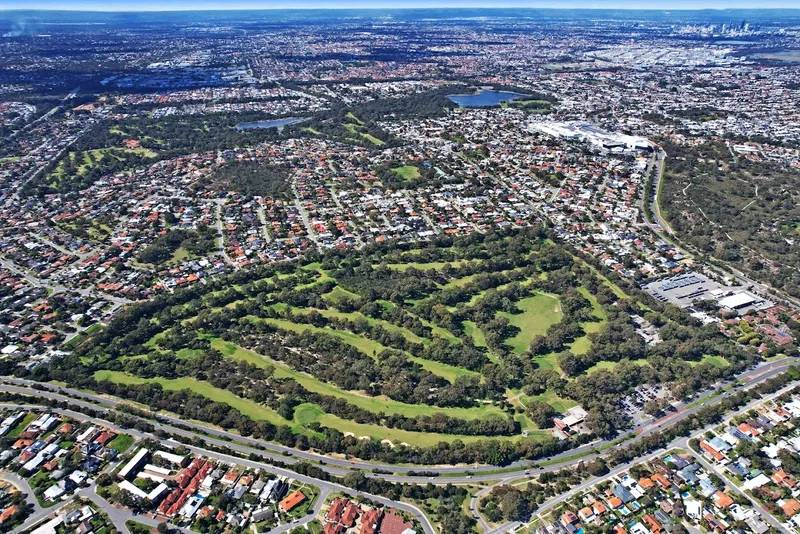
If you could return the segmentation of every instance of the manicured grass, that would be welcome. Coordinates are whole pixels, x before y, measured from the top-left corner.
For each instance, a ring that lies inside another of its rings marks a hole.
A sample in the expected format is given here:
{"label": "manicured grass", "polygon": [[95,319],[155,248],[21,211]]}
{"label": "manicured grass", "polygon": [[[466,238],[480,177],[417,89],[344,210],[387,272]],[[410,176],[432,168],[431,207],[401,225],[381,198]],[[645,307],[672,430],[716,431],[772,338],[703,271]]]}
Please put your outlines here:
{"label": "manicured grass", "polygon": [[[475,345],[479,347],[485,347],[488,349],[484,334],[477,324],[472,321],[462,321],[465,334],[472,337]],[[500,363],[499,359],[491,350],[487,350],[486,356],[494,363]]]}
{"label": "manicured grass", "polygon": [[356,116],[351,112],[346,113],[346,118],[358,124],[359,125],[364,125],[364,122],[362,121]]}
{"label": "manicured grass", "polygon": [[472,337],[476,346],[487,347],[484,334],[477,324],[472,321],[467,320],[462,322],[465,334]]}
{"label": "manicured grass", "polygon": [[[465,436],[418,432],[411,432],[348,421],[326,413],[317,405],[309,403],[302,404],[296,408],[293,421],[284,420],[277,412],[246,399],[241,399],[230,392],[190,378],[183,378],[171,380],[162,378],[146,379],[115,371],[104,370],[95,372],[95,379],[127,384],[160,383],[165,389],[174,390],[189,389],[210,399],[227,404],[255,420],[266,420],[276,425],[285,424],[293,427],[296,432],[301,431],[301,427],[316,421],[322,425],[345,432],[351,432],[357,436],[369,436],[379,439],[397,440],[418,446],[431,446],[441,441],[453,442],[456,438],[468,442],[491,438],[476,436]],[[344,398],[355,405],[376,413],[402,413],[410,417],[439,413],[467,419],[504,417],[503,412],[494,406],[484,406],[473,408],[438,408],[433,406],[404,404],[387,398],[375,398],[344,391],[318,381],[312,377],[288,368],[279,363],[213,337],[211,345],[233,359],[241,359],[261,366],[274,365],[276,377],[291,377],[309,390]],[[532,435],[533,440],[544,436]]]}
{"label": "manicured grass", "polygon": [[[611,370],[613,371],[619,364],[619,362],[602,361],[587,369],[586,374],[590,374],[594,372],[602,369]],[[638,359],[634,360],[631,360],[631,362],[639,365],[649,365],[646,359]]]}
{"label": "manicured grass", "polygon": [[[267,420],[274,424],[286,424],[293,427],[294,431],[301,431],[300,427],[315,421],[326,427],[334,428],[342,432],[351,432],[357,436],[369,436],[378,439],[397,440],[417,446],[432,446],[442,441],[451,442],[457,439],[467,442],[473,442],[482,439],[493,439],[480,436],[466,436],[406,431],[373,425],[355,423],[326,413],[318,406],[309,402],[296,407],[293,423],[284,419],[274,411],[246,399],[242,399],[229,392],[190,378],[170,380],[161,378],[146,379],[114,371],[96,371],[95,380],[107,380],[125,384],[159,383],[166,389],[173,390],[189,389],[210,399],[227,404],[255,420]],[[421,405],[410,405],[396,402],[389,399],[373,398],[345,392],[318,382],[326,390],[321,393],[331,394],[337,393],[364,408],[375,412],[398,413],[398,407],[410,412],[408,416],[421,415],[431,415],[437,412],[442,412],[455,417],[466,415],[470,418],[502,416],[502,411],[492,406],[470,409],[448,408],[443,409]],[[256,358],[262,360],[261,364],[274,363],[255,354],[244,358],[243,353],[251,352],[234,346],[236,354],[251,362]],[[287,369],[276,364],[276,376],[290,376],[291,372]],[[309,378],[311,383],[316,380],[295,371],[293,378]],[[214,338],[211,342],[223,343],[222,349],[230,345]],[[533,434],[530,439],[542,439],[545,435]],[[307,379],[300,383],[305,387],[310,384]]]}
{"label": "manicured grass", "polygon": [[697,365],[702,363],[711,365],[715,367],[724,367],[730,364],[723,358],[719,356],[705,355],[700,362],[688,362],[691,366]]}
{"label": "manicured grass", "polygon": [[561,321],[562,317],[559,307],[559,300],[551,295],[537,294],[519,301],[516,306],[523,312],[518,314],[511,314],[504,312],[498,312],[498,315],[508,318],[511,324],[520,328],[520,332],[515,336],[507,340],[506,344],[515,352],[520,354],[527,351],[534,337],[538,335],[544,335],[550,326]]}
{"label": "manicured grass", "polygon": [[385,142],[377,138],[370,134],[366,133],[362,133],[357,130],[357,125],[350,123],[343,125],[345,129],[352,133],[360,136],[364,139],[369,141],[376,146],[380,146],[385,145]]}
{"label": "manicured grass", "polygon": [[172,258],[166,263],[178,263],[182,261],[186,260],[193,256],[188,250],[182,247],[180,247],[174,252]]}
{"label": "manicured grass", "polygon": [[[416,432],[361,424],[339,418],[329,414],[325,414],[317,421],[323,426],[334,428],[344,433],[353,433],[356,437],[367,436],[381,440],[397,441],[423,447],[435,446],[440,442],[452,442],[457,439],[465,443],[469,443],[489,439],[498,439],[510,441],[518,441],[522,436],[495,438],[490,438],[479,436],[456,435]],[[539,431],[529,433],[529,439],[543,440],[550,433]]]}
{"label": "manicured grass", "polygon": [[589,351],[591,347],[591,341],[587,336],[583,336],[570,343],[567,345],[569,350],[576,355],[580,355],[585,354]]}
{"label": "manicured grass", "polygon": [[133,437],[127,434],[118,434],[107,446],[115,450],[119,453],[123,453],[128,450],[135,441]]}
{"label": "manicured grass", "polygon": [[[286,320],[269,318],[253,320],[263,320],[285,330],[301,333],[308,330],[330,334],[338,337],[355,348],[374,358],[388,347],[365,337],[345,331],[324,327],[320,328],[309,324],[299,324]],[[449,365],[432,360],[428,360],[407,354],[408,359],[415,362],[428,371],[439,376],[452,383],[459,376],[478,373],[459,367]],[[413,333],[380,320],[381,323],[403,331],[415,336]],[[319,310],[337,314],[343,313],[330,310]]]}
{"label": "manicured grass", "polygon": [[544,402],[552,406],[557,412],[562,413],[571,408],[577,405],[576,401],[558,396],[555,392],[549,390],[539,395],[533,396],[527,396],[523,395],[520,399],[523,404],[527,405],[528,402],[533,401],[537,401]]}
{"label": "manicured grass", "polygon": [[[461,287],[472,281],[476,275],[470,275],[466,277],[452,280],[443,286],[443,289],[454,287]],[[465,303],[467,307],[473,306],[481,300],[490,289],[486,289],[471,296],[469,300]],[[491,289],[497,290],[501,290],[516,282],[508,282]],[[510,270],[498,271],[505,274],[520,270],[519,268],[509,269]],[[529,285],[533,280],[529,279],[521,283],[523,285]],[[453,306],[448,307],[452,312],[457,308]],[[545,273],[540,273],[540,279],[542,274],[547,274]]]}
{"label": "manicured grass", "polygon": [[214,401],[226,404],[255,420],[265,420],[276,425],[285,424],[291,426],[291,422],[280,416],[276,411],[246,399],[241,398],[229,391],[217,388],[206,382],[184,377],[176,379],[155,378],[149,379],[138,377],[117,371],[101,370],[95,373],[94,378],[99,381],[106,380],[117,383],[132,384],[159,383],[165,390],[180,390],[187,389],[204,396]]}
{"label": "manicured grass", "polygon": [[191,358],[197,355],[202,351],[198,349],[192,349],[185,347],[180,349],[176,352],[176,356],[181,359]]}
{"label": "manicured grass", "polygon": [[297,406],[294,413],[294,421],[300,425],[307,425],[315,421],[325,413],[320,406],[312,403],[304,403]]}
{"label": "manicured grass", "polygon": [[405,180],[408,180],[416,178],[420,176],[420,173],[418,168],[414,166],[403,166],[393,169],[399,176]]}
{"label": "manicured grass", "polygon": [[403,272],[412,267],[418,270],[432,270],[430,269],[440,270],[448,263],[454,267],[460,266],[462,262],[458,261],[452,262],[432,262],[422,263],[418,262],[406,263],[395,263],[387,264],[387,267],[391,269]]}
{"label": "manicured grass", "polygon": [[[330,318],[345,319],[349,321],[364,320],[371,325],[378,325],[391,332],[399,333],[409,341],[415,343],[428,344],[431,340],[421,337],[405,328],[401,327],[380,319],[376,319],[366,316],[359,312],[343,312],[331,309],[317,310],[322,316]],[[292,308],[297,313],[306,313],[311,311],[310,309],[298,308]]]}
{"label": "manicured grass", "polygon": [[360,296],[339,286],[335,286],[331,291],[323,295],[323,299],[327,301],[332,301],[334,302],[343,299],[356,299]]}
{"label": "manicured grass", "polygon": [[551,353],[546,355],[536,356],[535,355],[533,359],[539,369],[548,370],[553,370],[561,373],[560,367],[559,367],[556,353]]}
{"label": "manicured grass", "polygon": [[439,326],[435,325],[427,320],[421,317],[417,317],[422,323],[424,325],[431,328],[431,332],[434,337],[439,337],[447,340],[454,343],[459,343],[462,341],[448,330]]}
{"label": "manicured grass", "polygon": [[569,350],[575,354],[581,355],[587,353],[591,347],[591,342],[588,337],[588,334],[598,332],[604,327],[607,322],[607,316],[595,296],[583,287],[581,287],[577,290],[592,303],[592,315],[598,318],[600,321],[592,322],[583,322],[581,325],[587,335],[582,336],[568,345]]}
{"label": "manicured grass", "polygon": [[143,344],[147,348],[154,348],[158,345],[159,341],[165,337],[166,333],[164,332],[159,332],[156,334],[146,342]]}
{"label": "manicured grass", "polygon": [[93,335],[97,333],[102,330],[104,328],[102,324],[98,323],[94,323],[88,327],[84,330],[84,334],[89,335]]}
{"label": "manicured grass", "polygon": [[303,267],[304,270],[314,271],[318,273],[319,277],[315,280],[309,283],[297,285],[295,289],[304,289],[315,286],[319,284],[334,280],[327,272],[322,269],[320,263],[312,263]]}
{"label": "manicured grass", "polygon": [[437,413],[443,413],[450,416],[469,420],[494,417],[504,418],[505,414],[499,408],[489,405],[483,405],[472,408],[442,408],[420,404],[407,404],[383,397],[372,397],[354,392],[343,390],[333,385],[321,381],[309,375],[293,369],[284,364],[220,339],[212,338],[211,345],[229,358],[243,360],[261,367],[268,365],[274,366],[276,378],[292,378],[307,390],[317,393],[345,399],[350,403],[373,413],[400,414],[410,417],[421,415],[431,416]]}
{"label": "manicured grass", "polygon": [[595,275],[603,281],[603,284],[610,288],[616,296],[620,299],[628,299],[628,297],[620,287],[613,283],[605,276],[601,273],[593,266],[574,256],[573,257],[577,263],[578,262],[588,267]]}
{"label": "manicured grass", "polygon": [[294,332],[301,333],[308,330],[327,333],[340,337],[346,342],[368,355],[374,357],[387,348],[380,343],[352,333],[333,329],[326,327],[322,328],[307,324],[294,323],[289,320],[268,318],[263,320],[280,328]]}
{"label": "manicured grass", "polygon": [[455,287],[461,287],[471,282],[478,274],[472,274],[464,277],[452,279],[445,284],[442,288],[447,289]]}
{"label": "manicured grass", "polygon": [[[69,152],[66,157],[70,159],[75,169],[75,173],[79,175],[84,175],[93,167],[101,162],[106,158],[122,159],[121,155],[126,153],[137,154],[147,157],[152,157],[157,154],[150,149],[142,148],[137,148],[133,149],[121,147],[109,147],[105,148],[95,149],[79,153]],[[51,176],[59,180],[65,176],[66,166],[64,162],[66,159],[59,162]],[[94,162],[90,158],[94,158]]]}
{"label": "manicured grass", "polygon": [[28,425],[37,419],[38,415],[32,412],[28,412],[23,418],[15,427],[10,430],[6,437],[11,438],[16,438],[23,432],[24,432]]}
{"label": "manicured grass", "polygon": [[525,413],[521,413],[514,416],[514,420],[519,423],[520,423],[520,427],[522,431],[529,430],[527,431],[535,430],[539,430],[535,423],[533,423]]}
{"label": "manicured grass", "polygon": [[450,365],[433,360],[429,360],[414,356],[408,355],[409,360],[419,364],[421,367],[435,375],[439,376],[452,383],[460,376],[466,376],[477,375],[480,373],[463,368]]}

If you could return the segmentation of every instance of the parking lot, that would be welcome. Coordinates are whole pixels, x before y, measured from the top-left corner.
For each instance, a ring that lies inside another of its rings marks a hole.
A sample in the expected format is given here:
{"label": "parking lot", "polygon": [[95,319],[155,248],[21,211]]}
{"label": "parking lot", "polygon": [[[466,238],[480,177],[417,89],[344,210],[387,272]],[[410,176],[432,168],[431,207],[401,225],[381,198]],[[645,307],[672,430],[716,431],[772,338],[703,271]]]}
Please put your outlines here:
{"label": "parking lot", "polygon": [[717,299],[729,293],[731,288],[712,280],[702,274],[695,272],[688,272],[655,281],[646,285],[642,288],[661,302],[669,302],[685,308],[691,306],[696,299]]}

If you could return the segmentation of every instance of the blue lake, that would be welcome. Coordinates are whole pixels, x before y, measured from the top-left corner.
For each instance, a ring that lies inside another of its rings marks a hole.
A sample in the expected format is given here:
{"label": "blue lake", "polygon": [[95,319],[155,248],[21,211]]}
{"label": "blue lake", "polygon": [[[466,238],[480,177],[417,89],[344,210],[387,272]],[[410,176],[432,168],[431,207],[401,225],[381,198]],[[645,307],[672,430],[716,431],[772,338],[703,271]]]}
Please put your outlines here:
{"label": "blue lake", "polygon": [[518,93],[506,91],[482,90],[474,95],[448,95],[449,99],[459,105],[459,107],[485,107],[492,106],[524,96]]}
{"label": "blue lake", "polygon": [[249,123],[244,123],[236,126],[236,130],[241,130],[261,128],[276,128],[280,131],[284,126],[301,122],[307,119],[303,118],[298,118],[290,117],[292,118],[287,118],[264,121],[253,122]]}

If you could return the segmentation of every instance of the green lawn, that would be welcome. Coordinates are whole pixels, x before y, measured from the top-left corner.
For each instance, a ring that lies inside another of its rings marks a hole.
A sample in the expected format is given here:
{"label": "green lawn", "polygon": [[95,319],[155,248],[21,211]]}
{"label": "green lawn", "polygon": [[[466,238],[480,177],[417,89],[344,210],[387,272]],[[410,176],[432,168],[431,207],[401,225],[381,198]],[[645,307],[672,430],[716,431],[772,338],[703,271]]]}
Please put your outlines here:
{"label": "green lawn", "polygon": [[477,274],[472,274],[459,278],[455,278],[448,281],[443,287],[443,289],[447,289],[455,287],[462,287],[473,281]]}
{"label": "green lawn", "polygon": [[128,450],[135,441],[133,437],[127,434],[118,434],[107,446],[115,450],[119,453],[123,453]]}
{"label": "green lawn", "polygon": [[[475,345],[479,347],[488,347],[485,338],[484,334],[477,324],[472,321],[462,321],[465,334],[472,337]],[[500,363],[499,359],[491,350],[487,350],[487,356],[493,363]]]}
{"label": "green lawn", "polygon": [[408,180],[416,178],[420,176],[419,169],[415,166],[401,166],[393,169],[399,176],[405,180]]}
{"label": "green lawn", "polygon": [[480,373],[463,368],[447,364],[432,360],[428,360],[408,354],[407,356],[409,360],[418,364],[423,368],[435,375],[439,376],[452,383],[460,376],[478,375]]}
{"label": "green lawn", "polygon": [[[481,436],[451,435],[447,434],[418,432],[382,427],[375,425],[357,423],[349,420],[345,420],[333,415],[325,413],[319,406],[309,403],[304,403],[295,408],[294,420],[296,424],[305,426],[315,421],[325,427],[332,428],[344,433],[350,433],[358,437],[369,437],[380,440],[396,441],[422,447],[430,447],[442,442],[450,443],[458,439],[466,443],[486,439],[498,439]],[[547,435],[537,431],[530,434],[531,439],[541,439]],[[510,437],[502,439],[519,439]]]}
{"label": "green lawn", "polygon": [[304,289],[315,286],[322,283],[329,281],[334,281],[334,279],[326,272],[322,269],[320,263],[312,263],[302,267],[305,270],[314,271],[318,273],[319,277],[315,280],[309,283],[297,285],[295,289]]}
{"label": "green lawn", "polygon": [[[383,320],[365,316],[359,312],[343,312],[332,309],[317,310],[323,317],[343,319],[350,321],[364,320],[371,325],[379,325],[388,331],[398,333],[411,342],[415,343],[428,344],[431,340],[421,337],[407,329],[393,324]],[[303,308],[292,308],[297,313],[306,313],[311,311],[311,309]]]}
{"label": "green lawn", "polygon": [[452,267],[458,267],[464,262],[458,261],[452,262],[430,262],[424,263],[420,262],[400,263],[393,263],[387,264],[387,267],[391,269],[403,272],[412,267],[418,270],[429,270],[431,269],[440,270],[449,263]]}
{"label": "green lawn", "polygon": [[353,121],[359,125],[364,125],[364,122],[362,121],[356,116],[351,112],[346,113],[346,118],[352,121]]}
{"label": "green lawn", "polygon": [[23,432],[24,432],[28,425],[38,418],[37,414],[32,412],[28,412],[23,418],[15,427],[10,430],[6,437],[11,438],[16,438]]}
{"label": "green lawn", "polygon": [[[727,366],[729,362],[718,356],[705,355],[701,361],[697,362],[687,362],[691,366],[695,366],[702,363],[711,365],[717,367]],[[619,362],[614,362],[604,361],[596,364],[587,370],[586,373],[591,373],[601,369],[606,369],[611,370],[615,369]],[[640,365],[649,365],[646,359],[636,359],[631,362]]]}
{"label": "green lawn", "polygon": [[[387,349],[384,345],[360,335],[345,331],[324,327],[320,328],[309,324],[295,323],[282,319],[256,319],[252,320],[263,320],[285,330],[301,333],[308,330],[330,334],[338,337],[347,343],[374,358],[378,354]],[[477,373],[466,369],[434,361],[421,358],[407,354],[408,359],[417,363],[430,372],[439,376],[452,383],[459,376]],[[415,334],[385,322],[380,322],[415,336]],[[335,314],[343,313],[330,310],[319,310]]]}
{"label": "green lawn", "polygon": [[143,343],[146,348],[154,348],[158,345],[159,341],[165,337],[166,333],[164,332],[158,332],[151,338],[147,342]]}
{"label": "green lawn", "polygon": [[537,365],[538,368],[546,370],[553,370],[561,373],[560,367],[559,367],[556,353],[550,353],[550,354],[538,356],[534,356],[533,360]]}
{"label": "green lawn", "polygon": [[377,342],[352,333],[333,329],[326,327],[321,328],[308,324],[296,323],[283,319],[275,319],[271,318],[265,319],[258,319],[254,318],[253,320],[263,320],[280,328],[299,333],[309,330],[318,332],[322,332],[337,336],[352,346],[373,357],[388,348]]}
{"label": "green lawn", "polygon": [[472,321],[467,320],[462,322],[464,329],[465,334],[472,337],[476,346],[487,347],[484,334],[477,324]]}
{"label": "green lawn", "polygon": [[569,350],[575,354],[581,355],[587,353],[592,345],[587,335],[598,332],[604,327],[607,322],[607,317],[604,311],[594,295],[581,286],[578,291],[592,303],[592,314],[600,320],[593,322],[585,322],[581,323],[586,335],[580,337],[568,345]]}
{"label": "green lawn", "polygon": [[385,142],[379,139],[368,133],[362,133],[357,130],[358,125],[349,123],[343,125],[345,129],[351,133],[356,134],[360,136],[364,139],[369,141],[373,144],[377,146],[381,146],[385,145]]}
{"label": "green lawn", "polygon": [[[598,363],[586,370],[586,374],[589,374],[598,370],[605,369],[613,371],[619,364],[619,362],[603,361]],[[631,362],[639,365],[649,365],[646,359],[638,359],[634,360],[631,360]]]}
{"label": "green lawn", "polygon": [[64,177],[66,168],[65,162],[68,157],[75,169],[76,174],[80,175],[84,175],[93,167],[106,158],[114,158],[118,160],[122,159],[121,155],[127,153],[140,155],[144,157],[152,157],[156,155],[154,151],[144,148],[137,148],[133,149],[122,147],[108,147],[106,148],[94,149],[80,153],[68,152],[66,158],[58,163],[51,176],[60,179]]}
{"label": "green lawn", "polygon": [[284,364],[220,339],[212,337],[211,342],[213,348],[217,349],[229,358],[246,361],[260,367],[271,365],[275,367],[275,376],[279,378],[292,378],[307,390],[317,393],[345,399],[350,403],[373,413],[400,414],[410,417],[421,415],[431,416],[437,413],[443,413],[450,416],[469,420],[473,419],[497,417],[505,418],[504,412],[498,408],[490,405],[483,405],[472,408],[442,408],[420,404],[409,404],[382,397],[372,397],[354,392],[343,390],[333,385],[321,381],[309,375],[293,369]]}
{"label": "green lawn", "polygon": [[184,377],[176,379],[155,378],[149,379],[138,377],[117,371],[101,370],[95,373],[94,378],[99,381],[106,380],[117,383],[132,384],[159,383],[165,390],[179,390],[188,389],[215,401],[227,404],[255,420],[265,420],[276,425],[285,424],[291,426],[291,422],[280,416],[276,411],[246,399],[241,398],[229,391],[217,388],[206,382]]}
{"label": "green lawn", "polygon": [[592,270],[595,275],[602,280],[604,284],[611,289],[616,296],[620,299],[626,299],[629,297],[625,293],[620,287],[613,283],[605,276],[601,273],[593,266],[583,261],[578,258],[573,256],[576,261],[588,267]]}
{"label": "green lawn", "polygon": [[687,362],[693,366],[698,365],[702,363],[711,365],[715,367],[724,367],[730,364],[726,360],[719,356],[705,355],[700,362]]}
{"label": "green lawn", "polygon": [[[336,429],[344,433],[351,433],[358,437],[368,436],[381,440],[397,441],[423,447],[429,447],[434,446],[440,442],[452,442],[457,439],[465,443],[470,443],[482,440],[499,438],[489,438],[481,436],[471,436],[415,432],[398,429],[379,427],[356,423],[352,421],[344,420],[329,414],[325,414],[318,419],[319,423],[324,426]],[[551,434],[545,431],[534,431],[529,434],[529,439],[543,439]],[[521,439],[521,436],[500,438],[504,441],[515,441]]]}
{"label": "green lawn", "polygon": [[[115,371],[102,370],[95,373],[95,379],[128,384],[158,383],[168,390],[189,389],[210,399],[227,404],[255,420],[266,420],[276,425],[285,424],[290,426],[297,432],[302,431],[301,427],[316,421],[322,425],[344,432],[351,432],[357,436],[369,436],[378,439],[396,440],[418,446],[431,446],[441,441],[451,442],[457,439],[467,442],[493,438],[478,436],[465,436],[406,431],[373,425],[355,423],[326,413],[318,406],[309,402],[296,407],[293,421],[287,421],[274,411],[249,400],[240,398],[228,391],[217,388],[207,383],[189,378],[183,378],[171,380],[160,378],[146,379]],[[350,402],[370,411],[389,413],[403,413],[411,417],[418,415],[432,415],[439,412],[455,417],[472,419],[480,417],[504,417],[503,412],[496,407],[488,406],[468,409],[454,408],[438,408],[425,405],[410,405],[382,398],[374,398],[343,391],[317,381],[311,377],[292,371],[256,354],[237,347],[231,352],[230,345],[219,339],[212,339],[212,343],[235,359],[239,357],[249,362],[260,361],[261,366],[271,363],[276,364],[276,376],[291,376],[308,389],[345,398]],[[537,434],[529,437],[537,439],[545,436]]]}
{"label": "green lawn", "polygon": [[295,423],[305,426],[315,421],[325,414],[321,407],[312,403],[304,403],[299,405],[295,408],[294,417]]}
{"label": "green lawn", "polygon": [[166,263],[177,264],[194,256],[186,249],[180,246],[173,254],[172,258]]}
{"label": "green lawn", "polygon": [[323,295],[323,300],[334,302],[339,300],[348,298],[355,299],[360,298],[357,294],[349,291],[339,286],[335,286],[331,291]]}
{"label": "green lawn", "polygon": [[562,413],[578,404],[575,401],[565,398],[559,396],[553,392],[548,390],[542,394],[530,397],[523,396],[521,400],[524,404],[525,403],[531,400],[536,400],[547,403],[560,413]]}
{"label": "green lawn", "polygon": [[436,325],[421,317],[417,317],[422,323],[424,325],[431,328],[431,332],[434,337],[439,337],[447,340],[453,343],[460,343],[461,340],[448,330]]}
{"label": "green lawn", "polygon": [[537,294],[519,301],[516,306],[523,312],[518,314],[511,314],[504,312],[498,312],[498,315],[508,318],[511,324],[520,328],[520,332],[515,336],[507,340],[506,344],[515,352],[520,354],[527,351],[534,337],[538,335],[544,335],[550,326],[561,321],[562,314],[559,308],[559,302],[557,298],[549,295]]}

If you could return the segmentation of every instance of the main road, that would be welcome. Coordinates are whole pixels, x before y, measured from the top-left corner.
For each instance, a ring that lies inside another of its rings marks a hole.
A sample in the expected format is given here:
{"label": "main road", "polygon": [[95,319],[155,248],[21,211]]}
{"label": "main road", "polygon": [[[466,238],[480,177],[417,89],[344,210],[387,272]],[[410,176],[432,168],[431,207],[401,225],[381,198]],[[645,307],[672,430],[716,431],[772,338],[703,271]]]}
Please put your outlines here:
{"label": "main road", "polygon": [[[270,464],[214,451],[192,445],[185,445],[191,452],[221,461],[237,463],[255,469],[261,469],[319,487],[322,493],[312,512],[297,522],[281,526],[273,532],[285,532],[310,521],[318,514],[324,500],[331,492],[340,492],[356,497],[366,497],[383,504],[407,511],[417,518],[427,534],[433,534],[434,530],[426,516],[416,506],[357,491],[341,485],[308,477]],[[444,478],[440,483],[473,483],[483,480],[494,480],[493,484],[484,488],[470,500],[470,509],[486,534],[504,532],[521,524],[509,523],[492,529],[478,512],[479,499],[497,486],[523,480],[545,472],[559,470],[578,461],[586,461],[603,455],[595,452],[579,459],[566,459],[562,462],[554,463],[531,474],[518,471],[497,481],[498,474],[470,475]],[[123,428],[101,417],[93,417],[72,409],[24,404],[1,404],[0,408],[12,409],[35,408],[126,433],[138,439],[150,438],[159,441],[159,437],[151,433],[129,428]],[[154,526],[159,522],[145,516],[133,516],[126,510],[113,507],[97,495],[92,487],[80,491],[79,495],[90,499],[105,509],[115,524],[122,524],[130,518]],[[74,399],[52,391],[0,384],[0,390],[44,397],[73,404],[79,408],[99,409],[97,405],[82,400]],[[542,513],[609,476],[622,472],[633,464],[643,462],[647,457],[614,468],[612,472],[599,479],[592,479],[545,503],[540,507],[538,513]],[[745,388],[750,388],[784,370],[792,361],[779,365],[763,366],[750,375]],[[218,447],[226,447],[240,455],[265,454],[262,450],[214,438],[203,437],[206,443]],[[796,385],[792,384],[766,398],[752,401],[732,414],[727,415],[729,419],[750,410],[757,405],[782,394]],[[53,513],[54,509],[44,509],[32,502],[35,512],[24,525],[29,526]],[[156,423],[156,429],[172,432],[190,439],[198,437],[196,433]],[[426,477],[381,475],[385,480],[405,482],[425,482],[430,480]],[[695,432],[689,437],[677,439],[666,448],[686,448],[689,438],[701,435],[707,428]],[[674,415],[674,422],[693,413],[697,409],[687,409]],[[321,465],[332,474],[340,476],[347,470]],[[716,396],[711,403],[718,402],[736,391],[732,389]],[[30,488],[18,477],[10,480],[20,483],[23,490],[30,493]],[[292,460],[279,455],[278,461]],[[364,476],[378,476],[366,472]],[[384,466],[394,470],[396,466]],[[656,426],[663,424],[663,419]]]}
{"label": "main road", "polygon": [[[700,437],[710,429],[720,425],[718,421],[692,432],[689,436],[677,438],[664,448],[647,455],[617,466],[602,476],[589,479],[565,492],[541,504],[534,515],[539,516],[604,481],[628,470],[634,465],[643,463],[664,455],[666,450],[677,449],[683,449],[689,451],[703,466],[709,472],[718,473],[730,490],[744,495],[764,517],[768,521],[780,531],[782,530],[778,522],[748,495],[731,483],[699,455],[693,452],[689,446],[689,440]],[[732,413],[726,414],[723,424],[727,424],[731,420],[751,410],[759,405],[774,399],[796,387],[796,383],[791,383],[778,391],[764,398],[755,399]],[[519,522],[510,522],[494,527],[489,526],[478,513],[477,508],[472,508],[473,515],[477,516],[485,534],[498,534],[513,531],[523,524]],[[510,477],[480,491],[479,496],[487,494],[496,486],[516,482],[522,477]],[[476,505],[478,499],[473,499]]]}
{"label": "main road", "polygon": [[[676,237],[674,231],[666,220],[662,216],[658,199],[658,193],[663,178],[667,154],[661,147],[657,147],[657,151],[651,164],[651,170],[653,174],[652,191],[644,190],[640,198],[639,207],[645,217],[645,203],[649,204],[650,210],[656,220],[651,223],[645,223],[656,235],[664,241],[675,245],[686,256],[693,256]],[[764,283],[754,280],[741,271],[718,259],[716,267],[722,269],[744,286],[750,288],[765,297],[788,302],[794,306],[800,308],[800,300]],[[724,263],[724,268],[719,265]]]}
{"label": "main road", "polygon": [[[269,532],[283,532],[311,521],[319,511],[324,501],[330,493],[337,492],[343,493],[355,498],[367,498],[376,502],[411,513],[420,523],[427,534],[434,534],[434,530],[430,522],[421,510],[413,505],[360,491],[335,483],[312,478],[271,464],[231,455],[188,444],[181,444],[195,454],[213,459],[219,462],[233,463],[253,469],[261,469],[274,475],[287,477],[303,483],[319,487],[322,493],[312,512],[300,521],[290,523]],[[120,433],[125,433],[139,440],[147,438],[157,441],[164,441],[154,434],[120,426],[103,418],[90,416],[75,410],[36,405],[5,403],[0,404],[0,408],[11,409],[36,409],[65,416],[83,422],[106,427]],[[45,509],[35,506],[36,510],[33,516],[26,521],[24,527],[29,526],[53,513],[54,509]],[[205,440],[209,443],[222,447],[228,447],[244,454],[260,454],[259,450],[236,447],[220,440]],[[79,496],[87,497],[97,502],[101,499],[91,487],[78,492]],[[141,522],[145,516],[128,517],[125,511],[120,512],[119,508],[115,508],[117,517],[124,521],[130,518]],[[9,480],[15,483],[21,482],[22,489],[32,495],[32,491],[23,480],[17,477]],[[0,473],[0,478],[11,476],[5,473]],[[111,505],[106,502],[103,508],[107,510]],[[188,437],[198,437],[191,433]],[[42,392],[29,392],[37,395]],[[75,402],[70,399],[64,399],[68,402]]]}
{"label": "main road", "polygon": [[[222,445],[248,454],[254,452],[270,460],[290,464],[305,461],[318,463],[320,468],[334,475],[340,476],[350,470],[370,471],[375,470],[394,473],[380,476],[390,481],[426,482],[432,480],[427,476],[409,476],[409,471],[425,471],[438,476],[447,477],[446,481],[456,483],[469,483],[497,479],[499,467],[490,465],[454,466],[408,466],[369,462],[355,459],[349,460],[306,451],[236,434],[164,414],[158,414],[155,426],[159,430],[187,437],[200,437],[211,443]],[[32,395],[69,402],[77,406],[94,410],[113,409],[128,403],[118,399],[63,387],[16,378],[4,377],[0,383],[0,391]],[[679,405],[675,411],[657,420],[651,419],[629,430],[637,434],[628,441],[633,442],[658,431],[664,424],[671,424],[691,416],[706,405],[720,401],[734,393],[733,389],[720,393],[720,388],[708,392],[690,405]],[[599,449],[611,443],[611,440],[601,440],[566,451],[546,459],[548,466],[558,468],[575,463],[577,455],[584,461],[596,457]],[[798,358],[787,358],[752,368],[738,378],[749,385],[761,382],[782,372],[797,362]],[[530,470],[541,472],[534,461],[516,461],[503,469],[503,474],[523,473]]]}

